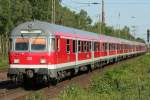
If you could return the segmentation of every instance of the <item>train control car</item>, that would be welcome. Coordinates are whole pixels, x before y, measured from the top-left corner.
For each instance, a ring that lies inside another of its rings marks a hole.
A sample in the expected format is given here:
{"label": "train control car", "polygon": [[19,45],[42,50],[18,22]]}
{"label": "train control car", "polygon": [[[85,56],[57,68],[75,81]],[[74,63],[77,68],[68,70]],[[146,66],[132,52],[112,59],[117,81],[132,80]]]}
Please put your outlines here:
{"label": "train control car", "polygon": [[9,53],[9,57],[10,67],[8,73],[8,77],[14,80],[26,82],[29,79],[33,79],[37,81],[42,80],[56,84],[57,80],[74,75],[82,71],[92,71],[93,69],[112,62],[116,62],[121,60],[132,56],[136,56],[142,54],[146,52],[146,47],[144,43],[135,42],[114,37],[99,34],[80,30],[63,26],[47,23],[49,22],[35,21],[26,22],[17,26],[11,33],[11,49]]}

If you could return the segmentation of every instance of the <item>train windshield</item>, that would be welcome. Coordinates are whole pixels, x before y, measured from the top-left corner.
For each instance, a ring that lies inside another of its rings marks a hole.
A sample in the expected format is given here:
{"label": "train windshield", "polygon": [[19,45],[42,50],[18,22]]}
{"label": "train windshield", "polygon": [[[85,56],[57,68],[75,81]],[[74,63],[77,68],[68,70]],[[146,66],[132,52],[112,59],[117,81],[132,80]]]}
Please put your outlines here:
{"label": "train windshield", "polygon": [[39,38],[32,38],[31,46],[31,50],[36,51],[42,51],[46,49],[46,38],[42,38],[38,37]]}
{"label": "train windshield", "polygon": [[17,38],[15,44],[15,50],[20,51],[27,51],[29,48],[29,39],[27,38]]}
{"label": "train windshield", "polygon": [[15,43],[15,50],[18,51],[31,51],[29,50],[34,51],[42,51],[46,50],[46,47],[47,39],[43,37],[36,37],[34,38],[16,38]]}

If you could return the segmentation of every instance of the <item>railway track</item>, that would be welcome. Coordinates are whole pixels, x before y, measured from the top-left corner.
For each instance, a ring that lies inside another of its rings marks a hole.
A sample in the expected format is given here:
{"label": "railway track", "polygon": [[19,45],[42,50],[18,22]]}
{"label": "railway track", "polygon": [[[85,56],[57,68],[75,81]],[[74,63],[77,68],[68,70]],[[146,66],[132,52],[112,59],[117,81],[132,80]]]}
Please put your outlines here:
{"label": "railway track", "polygon": [[[73,84],[77,84],[83,88],[87,88],[89,86],[91,79],[92,76],[97,73],[103,73],[103,71],[105,71],[110,68],[114,65],[117,64],[121,64],[128,61],[129,60],[132,60],[132,59],[130,59],[122,61],[118,63],[112,64],[100,69],[95,70],[91,73],[86,74],[88,73],[86,73],[77,75],[77,76],[71,78],[73,79],[69,80],[65,80],[57,84],[57,86],[50,86],[49,88],[46,86],[39,86],[39,87],[35,89],[25,90],[21,85],[17,85],[13,84],[8,80],[0,81],[0,100],[25,100],[27,95],[28,95],[36,91],[42,91],[40,90],[44,91],[44,92],[48,98],[51,98],[52,100],[57,98],[59,93],[66,87],[69,85]],[[133,59],[137,59],[138,57],[134,58]]]}

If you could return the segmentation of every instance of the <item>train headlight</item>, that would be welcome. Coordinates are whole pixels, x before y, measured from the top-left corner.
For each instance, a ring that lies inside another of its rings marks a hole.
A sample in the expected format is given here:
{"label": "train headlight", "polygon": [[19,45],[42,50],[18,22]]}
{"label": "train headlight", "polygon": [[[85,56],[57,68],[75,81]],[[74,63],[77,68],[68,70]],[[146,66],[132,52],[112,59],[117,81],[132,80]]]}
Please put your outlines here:
{"label": "train headlight", "polygon": [[40,63],[42,64],[46,64],[46,59],[42,59],[44,58],[40,59]]}
{"label": "train headlight", "polygon": [[18,59],[14,59],[14,64],[16,64],[20,63],[20,60]]}

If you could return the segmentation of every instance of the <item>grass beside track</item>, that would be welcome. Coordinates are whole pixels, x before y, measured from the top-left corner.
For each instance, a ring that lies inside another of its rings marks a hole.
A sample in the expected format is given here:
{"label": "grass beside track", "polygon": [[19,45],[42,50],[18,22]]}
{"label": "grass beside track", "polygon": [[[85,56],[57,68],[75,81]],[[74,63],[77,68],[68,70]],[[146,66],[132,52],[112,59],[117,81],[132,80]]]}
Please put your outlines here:
{"label": "grass beside track", "polygon": [[76,85],[72,85],[67,87],[64,91],[63,90],[59,96],[59,99],[62,100],[149,100],[150,96],[150,55],[144,55],[128,61],[122,64],[115,65],[113,65],[118,67],[113,67],[110,69],[109,69],[102,74],[98,74],[93,76],[91,83],[91,84],[88,89],[83,89]]}
{"label": "grass beside track", "polygon": [[8,68],[9,60],[8,62],[8,57],[4,57],[0,56],[0,70],[3,70]]}

